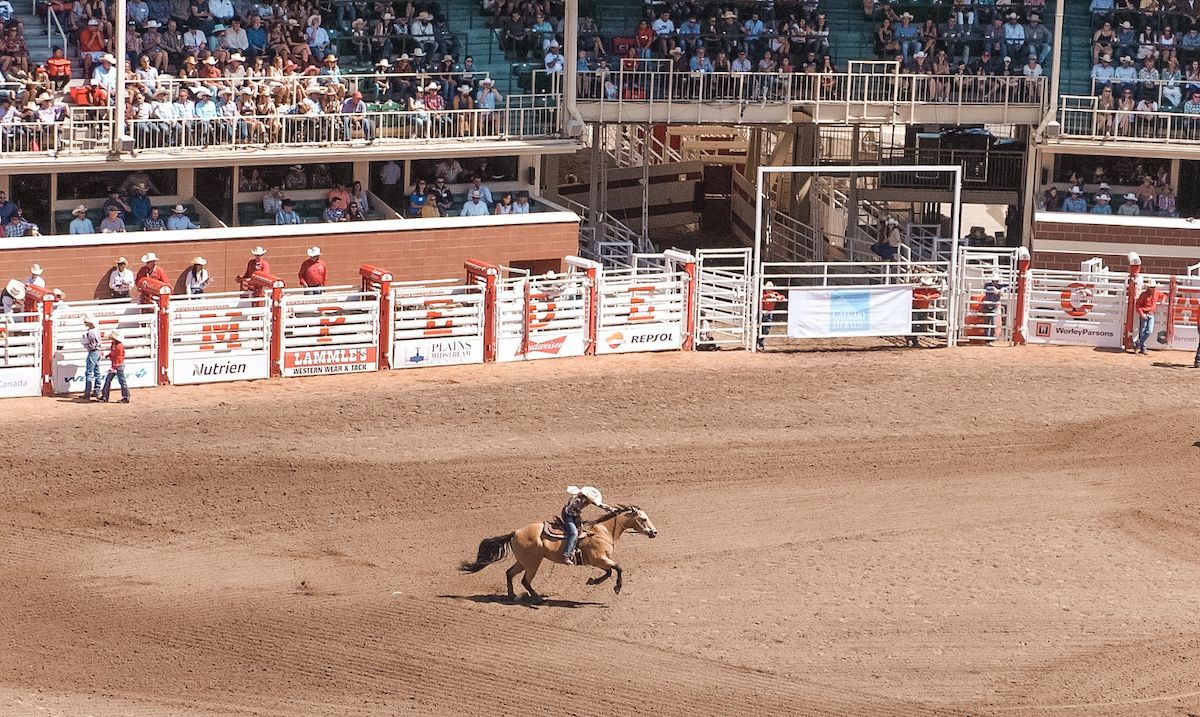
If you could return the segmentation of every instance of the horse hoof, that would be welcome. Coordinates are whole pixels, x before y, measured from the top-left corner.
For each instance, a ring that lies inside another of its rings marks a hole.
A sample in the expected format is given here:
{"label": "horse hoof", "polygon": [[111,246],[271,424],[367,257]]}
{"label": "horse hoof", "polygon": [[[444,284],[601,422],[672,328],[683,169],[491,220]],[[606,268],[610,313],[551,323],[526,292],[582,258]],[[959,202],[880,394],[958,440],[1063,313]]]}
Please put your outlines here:
{"label": "horse hoof", "polygon": [[590,578],[586,580],[586,584],[590,586],[592,586],[596,584],[596,578]]}
{"label": "horse hoof", "polygon": [[616,594],[620,594],[622,587],[620,584],[618,584],[614,586],[614,593]]}

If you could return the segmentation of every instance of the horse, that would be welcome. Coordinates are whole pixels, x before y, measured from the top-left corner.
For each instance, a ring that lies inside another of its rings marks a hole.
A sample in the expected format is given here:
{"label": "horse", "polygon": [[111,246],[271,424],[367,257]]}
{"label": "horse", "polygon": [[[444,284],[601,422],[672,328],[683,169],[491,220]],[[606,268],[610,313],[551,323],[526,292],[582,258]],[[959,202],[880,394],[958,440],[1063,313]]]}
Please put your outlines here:
{"label": "horse", "polygon": [[[508,534],[481,540],[475,561],[463,561],[458,568],[463,572],[474,573],[501,560],[511,553],[517,561],[506,571],[508,600],[515,600],[513,578],[523,570],[522,584],[531,600],[542,600],[531,584],[543,560],[563,564],[562,538],[547,534],[545,522],[535,522]],[[617,539],[626,532],[642,533],[654,539],[658,532],[645,512],[637,506],[617,506],[613,511],[598,519],[584,522],[578,545],[582,558],[580,564],[603,569],[605,574],[587,579],[587,585],[600,585],[615,572],[614,593],[620,594],[623,583],[623,569],[613,558]]]}

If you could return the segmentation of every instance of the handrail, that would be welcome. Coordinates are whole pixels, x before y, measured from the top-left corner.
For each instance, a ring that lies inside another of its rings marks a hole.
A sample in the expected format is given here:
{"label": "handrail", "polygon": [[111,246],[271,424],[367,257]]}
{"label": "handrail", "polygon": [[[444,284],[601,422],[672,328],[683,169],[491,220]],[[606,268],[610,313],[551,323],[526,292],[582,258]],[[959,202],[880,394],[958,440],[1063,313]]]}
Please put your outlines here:
{"label": "handrail", "polygon": [[1164,141],[1200,144],[1200,113],[1161,111],[1154,112],[1117,109],[1107,110],[1098,108],[1098,99],[1093,96],[1064,95],[1060,98],[1059,115],[1061,136],[1066,138],[1111,139],[1160,143]]}
{"label": "handrail", "polygon": [[47,49],[53,48],[54,32],[54,28],[57,27],[58,33],[61,39],[61,46],[65,51],[67,47],[67,36],[56,14],[49,5],[46,10],[47,14]]}
{"label": "handrail", "polygon": [[[473,84],[472,95],[479,90],[478,83],[491,78],[490,72],[478,69],[471,72],[459,72],[445,73],[427,70],[422,72],[398,73],[357,73],[349,72],[336,75],[292,75],[281,78],[259,77],[229,78],[183,78],[171,76],[160,76],[153,84],[154,89],[161,87],[167,88],[173,98],[180,88],[197,89],[204,87],[209,89],[215,97],[218,90],[226,88],[237,93],[244,87],[268,86],[274,99],[281,94],[286,97],[295,97],[311,86],[329,87],[337,85],[345,88],[345,96],[357,89],[362,92],[366,101],[373,95],[372,89],[377,81],[390,81],[400,80],[423,84],[435,80],[457,78],[469,79]],[[145,88],[149,84],[140,79],[126,79],[127,89]]]}

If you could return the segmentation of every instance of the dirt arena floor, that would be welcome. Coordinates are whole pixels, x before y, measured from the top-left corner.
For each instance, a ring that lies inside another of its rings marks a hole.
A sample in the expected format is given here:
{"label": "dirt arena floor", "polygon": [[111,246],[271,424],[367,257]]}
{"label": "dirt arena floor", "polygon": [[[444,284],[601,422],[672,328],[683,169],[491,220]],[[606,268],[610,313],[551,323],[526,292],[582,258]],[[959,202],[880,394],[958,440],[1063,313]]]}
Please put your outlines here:
{"label": "dirt arena floor", "polygon": [[[192,716],[491,715],[1182,715],[1200,713],[1200,372],[1183,368],[1182,353],[1145,359],[1076,348],[1000,348],[641,355],[140,391],[129,407],[40,399],[3,402],[9,468],[0,481],[0,715]],[[618,544],[626,590],[585,586],[586,569],[544,568],[534,584],[551,599],[541,606],[503,602],[503,564],[466,576],[453,569],[480,541],[557,512],[567,483],[596,483],[609,501],[640,504],[661,530],[657,539],[629,535]]]}

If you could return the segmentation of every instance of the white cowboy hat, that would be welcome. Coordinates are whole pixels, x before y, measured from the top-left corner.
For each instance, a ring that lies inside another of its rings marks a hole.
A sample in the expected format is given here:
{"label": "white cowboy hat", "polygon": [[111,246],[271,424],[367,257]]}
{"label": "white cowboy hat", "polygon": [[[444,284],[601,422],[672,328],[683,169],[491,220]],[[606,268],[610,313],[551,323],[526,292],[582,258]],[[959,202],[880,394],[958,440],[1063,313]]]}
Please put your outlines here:
{"label": "white cowboy hat", "polygon": [[383,67],[390,67],[391,65],[390,61],[386,58],[382,58],[378,63],[377,61],[376,66]]}
{"label": "white cowboy hat", "polygon": [[158,260],[157,254],[150,252],[141,257],[142,263],[147,263]]}
{"label": "white cowboy hat", "polygon": [[215,57],[210,56],[202,60],[203,64],[210,65],[214,65],[218,63]]}
{"label": "white cowboy hat", "polygon": [[193,258],[192,263],[194,265],[206,266],[207,261],[202,257],[198,256]]}
{"label": "white cowboy hat", "polygon": [[245,62],[246,58],[239,53],[235,53],[230,56],[229,61]]}
{"label": "white cowboy hat", "polygon": [[43,270],[40,264],[34,263],[30,268],[30,273],[35,276],[40,276],[43,274]]}
{"label": "white cowboy hat", "polygon": [[767,281],[764,286],[769,289],[775,288],[775,284],[771,281]]}
{"label": "white cowboy hat", "polygon": [[1131,201],[1135,201],[1137,198],[1135,194],[1131,193],[1128,193],[1123,196],[1124,199]]}
{"label": "white cowboy hat", "polygon": [[470,198],[481,198],[481,192],[478,190],[474,190],[470,192]]}
{"label": "white cowboy hat", "polygon": [[172,213],[186,213],[186,208],[182,204],[178,204],[172,207]]}
{"label": "white cowboy hat", "polygon": [[115,330],[110,330],[106,335],[106,339],[112,340],[118,342],[123,342],[124,337],[121,331]]}
{"label": "white cowboy hat", "polygon": [[1079,186],[1074,186],[1069,190],[1073,194],[1079,194],[1083,192]]}
{"label": "white cowboy hat", "polygon": [[146,22],[145,26],[147,29],[151,29],[160,27],[160,23],[156,20],[151,19]]}
{"label": "white cowboy hat", "polygon": [[489,85],[489,86],[494,84],[494,80],[492,78],[488,77],[489,78],[485,78],[480,82],[485,85]]}
{"label": "white cowboy hat", "polygon": [[431,83],[427,86],[425,87],[426,91],[433,90],[438,90],[440,89],[440,85],[436,83]]}
{"label": "white cowboy hat", "polygon": [[[411,59],[410,55],[407,53],[402,53],[398,59],[402,61],[410,61]],[[382,64],[382,60],[380,64]]]}
{"label": "white cowboy hat", "polygon": [[61,300],[65,299],[65,292],[59,288],[55,288],[52,292],[56,299],[57,300]]}
{"label": "white cowboy hat", "polygon": [[1097,201],[1108,201],[1111,199],[1110,195],[1106,194],[1099,194],[1096,198]]}
{"label": "white cowboy hat", "polygon": [[552,270],[545,273],[545,279],[552,280],[557,279],[557,273]]}
{"label": "white cowboy hat", "polygon": [[936,286],[938,282],[935,277],[929,276],[923,276],[918,279],[918,285],[929,287]]}
{"label": "white cowboy hat", "polygon": [[20,301],[24,299],[26,291],[25,286],[21,281],[14,279],[8,282],[5,290],[15,300]]}
{"label": "white cowboy hat", "polygon": [[722,14],[722,19],[732,19],[730,18],[736,19],[737,16],[735,12],[731,11],[727,11]]}
{"label": "white cowboy hat", "polygon": [[97,327],[97,320],[95,316],[90,313],[86,313],[82,318],[82,322],[86,325]]}
{"label": "white cowboy hat", "polygon": [[422,57],[426,55],[426,52],[421,48],[419,47],[414,50],[413,55],[417,57]]}
{"label": "white cowboy hat", "polygon": [[601,492],[593,486],[585,486],[579,489],[579,493],[586,497],[594,503],[598,504],[603,503]]}
{"label": "white cowboy hat", "polygon": [[46,92],[42,92],[37,96],[36,101],[39,102],[48,101],[52,100],[52,96]]}
{"label": "white cowboy hat", "polygon": [[211,97],[211,91],[206,88],[202,87],[196,91],[196,97]]}
{"label": "white cowboy hat", "polygon": [[469,93],[471,89],[469,85],[464,84],[458,87],[458,91],[461,93]]}
{"label": "white cowboy hat", "polygon": [[254,256],[264,256],[267,250],[260,246],[257,246],[249,252]]}
{"label": "white cowboy hat", "polygon": [[111,63],[116,63],[116,58],[111,54],[106,53],[101,56],[101,61],[103,62],[105,61]]}
{"label": "white cowboy hat", "polygon": [[80,205],[72,211],[72,214],[86,214],[87,209],[84,205]]}
{"label": "white cowboy hat", "polygon": [[307,249],[306,253],[310,257],[315,257],[321,255],[321,250],[319,246],[314,246]]}
{"label": "white cowboy hat", "polygon": [[1101,182],[1099,185],[1099,189],[1102,190],[1111,189],[1110,185],[1106,182]]}
{"label": "white cowboy hat", "polygon": [[126,264],[128,263],[126,257],[121,256],[123,257],[119,257],[115,260],[115,264]]}

